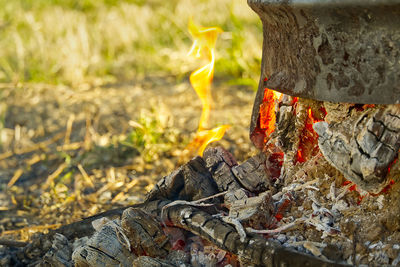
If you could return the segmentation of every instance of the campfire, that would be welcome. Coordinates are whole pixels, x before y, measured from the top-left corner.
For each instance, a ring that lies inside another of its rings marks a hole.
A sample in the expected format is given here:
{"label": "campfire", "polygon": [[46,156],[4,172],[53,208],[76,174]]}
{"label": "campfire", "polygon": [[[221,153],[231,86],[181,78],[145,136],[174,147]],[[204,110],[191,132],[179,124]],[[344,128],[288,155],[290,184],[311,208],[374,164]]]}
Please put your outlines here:
{"label": "campfire", "polygon": [[382,265],[398,265],[400,261],[400,186],[397,178],[400,173],[398,154],[400,147],[400,75],[399,1],[385,1],[381,4],[371,1],[344,1],[343,5],[334,1],[266,1],[248,0],[249,4],[259,15],[263,23],[264,39],[261,76],[250,125],[250,139],[259,150],[258,154],[239,164],[227,150],[220,147],[206,147],[210,142],[221,139],[228,126],[222,126],[209,130],[207,123],[211,105],[210,87],[213,75],[215,41],[221,29],[197,27],[191,21],[189,28],[195,40],[190,54],[205,57],[208,63],[191,74],[190,81],[202,101],[203,111],[196,136],[188,149],[197,149],[199,154],[170,174],[162,178],[148,194],[145,203],[121,209],[111,210],[62,227],[36,240],[24,249],[27,254],[47,243],[52,244],[42,260],[49,265],[80,266],[190,266],[340,266],[365,264]]}

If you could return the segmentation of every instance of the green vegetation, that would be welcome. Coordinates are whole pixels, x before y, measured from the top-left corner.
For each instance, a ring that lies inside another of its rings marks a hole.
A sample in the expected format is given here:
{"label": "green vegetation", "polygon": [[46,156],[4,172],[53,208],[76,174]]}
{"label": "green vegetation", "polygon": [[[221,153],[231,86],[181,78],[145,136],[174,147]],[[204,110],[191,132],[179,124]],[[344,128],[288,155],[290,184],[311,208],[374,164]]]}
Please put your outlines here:
{"label": "green vegetation", "polygon": [[105,83],[117,80],[128,80],[151,73],[163,73],[180,77],[188,74],[198,63],[190,62],[186,56],[191,44],[190,37],[186,29],[189,18],[193,17],[196,23],[206,26],[220,26],[225,32],[217,43],[216,77],[241,83],[248,83],[249,79],[258,81],[258,74],[261,42],[260,23],[257,16],[247,5],[245,0],[227,0],[213,1],[187,0],[183,1],[139,0],[0,0],[0,82],[29,82],[62,83],[72,85],[84,83]]}
{"label": "green vegetation", "polygon": [[137,122],[131,121],[131,125],[134,129],[130,132],[126,138],[119,143],[122,145],[133,148],[138,150],[145,161],[148,162],[159,159],[159,156],[175,147],[176,147],[179,136],[179,132],[168,124],[168,120],[162,119],[162,112],[151,110],[153,111],[149,114],[142,112]]}

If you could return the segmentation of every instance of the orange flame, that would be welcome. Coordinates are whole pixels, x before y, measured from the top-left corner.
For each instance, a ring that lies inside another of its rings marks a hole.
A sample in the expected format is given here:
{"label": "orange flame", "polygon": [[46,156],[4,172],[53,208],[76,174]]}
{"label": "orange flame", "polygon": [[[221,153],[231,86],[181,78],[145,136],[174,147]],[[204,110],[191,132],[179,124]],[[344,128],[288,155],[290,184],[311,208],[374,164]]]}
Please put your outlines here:
{"label": "orange flame", "polygon": [[198,148],[198,153],[200,156],[203,154],[204,150],[209,143],[220,140],[229,126],[225,125],[210,130],[206,130],[210,114],[212,100],[211,95],[211,87],[214,71],[215,56],[214,49],[218,35],[223,31],[217,27],[203,27],[195,25],[190,19],[188,27],[190,33],[194,40],[193,44],[188,54],[197,57],[195,58],[204,57],[208,60],[208,64],[194,71],[190,76],[190,82],[202,102],[202,111],[196,136],[192,142],[188,147],[194,148]]}

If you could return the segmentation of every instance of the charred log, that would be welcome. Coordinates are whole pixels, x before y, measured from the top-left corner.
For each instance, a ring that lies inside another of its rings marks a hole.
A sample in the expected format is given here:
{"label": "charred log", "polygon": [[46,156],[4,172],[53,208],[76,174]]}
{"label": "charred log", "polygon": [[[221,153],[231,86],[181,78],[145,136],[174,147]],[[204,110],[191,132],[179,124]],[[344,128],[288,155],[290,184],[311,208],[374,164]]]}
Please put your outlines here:
{"label": "charred log", "polygon": [[246,237],[244,241],[241,241],[240,236],[235,227],[197,208],[184,205],[175,205],[167,208],[163,218],[177,226],[181,227],[198,235],[204,238],[223,249],[231,252],[239,256],[245,265],[274,266],[344,266],[344,265],[327,261],[305,254],[282,247],[276,241],[268,240],[260,236],[252,236]]}
{"label": "charred log", "polygon": [[388,173],[391,165],[397,157],[400,146],[400,108],[396,105],[392,105],[385,108],[367,110],[360,115],[355,115],[344,121],[329,124],[325,122],[320,122],[315,124],[314,128],[319,135],[319,146],[326,159],[341,172],[348,179],[359,185],[363,189],[375,193],[379,193],[388,182]]}

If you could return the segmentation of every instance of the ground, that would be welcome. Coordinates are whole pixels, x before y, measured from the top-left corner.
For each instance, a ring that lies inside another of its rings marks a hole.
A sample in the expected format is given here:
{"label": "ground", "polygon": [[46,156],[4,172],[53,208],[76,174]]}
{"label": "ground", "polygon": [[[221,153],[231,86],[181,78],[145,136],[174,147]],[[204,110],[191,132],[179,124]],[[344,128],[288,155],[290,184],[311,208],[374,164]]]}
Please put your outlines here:
{"label": "ground", "polygon": [[[5,115],[5,127],[2,132],[3,136],[3,150],[1,154],[0,181],[2,189],[0,195],[0,205],[3,215],[1,221],[4,233],[17,234],[14,238],[25,241],[34,230],[36,226],[53,227],[80,219],[111,208],[137,203],[143,200],[146,192],[151,189],[153,184],[193,155],[182,155],[185,147],[195,133],[201,110],[201,104],[187,80],[177,83],[173,77],[161,76],[150,77],[124,84],[112,84],[100,87],[85,87],[72,89],[66,86],[55,86],[39,84],[29,84],[18,86],[6,83],[1,86],[7,108]],[[241,86],[229,86],[217,81],[214,87],[214,107],[211,119],[213,125],[228,124],[232,126],[218,144],[223,146],[233,153],[238,160],[243,160],[256,152],[248,137],[248,127],[254,93],[250,88]],[[15,231],[22,228],[27,228],[32,230]]]}
{"label": "ground", "polygon": [[98,0],[0,1],[0,78],[0,233],[17,240],[27,240],[32,233],[65,224],[110,208],[141,202],[156,181],[195,154],[182,153],[195,134],[201,111],[201,103],[189,83],[189,74],[205,62],[187,57],[192,41],[187,28],[189,18],[204,26],[220,26],[224,31],[217,40],[214,84],[212,90],[214,100],[209,127],[227,124],[232,126],[218,144],[228,148],[240,161],[256,151],[247,136],[252,103],[259,73],[262,41],[261,24],[257,16],[247,5],[246,1],[184,1]]}

